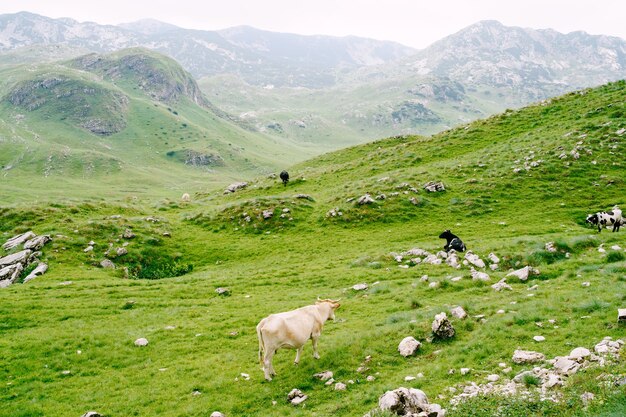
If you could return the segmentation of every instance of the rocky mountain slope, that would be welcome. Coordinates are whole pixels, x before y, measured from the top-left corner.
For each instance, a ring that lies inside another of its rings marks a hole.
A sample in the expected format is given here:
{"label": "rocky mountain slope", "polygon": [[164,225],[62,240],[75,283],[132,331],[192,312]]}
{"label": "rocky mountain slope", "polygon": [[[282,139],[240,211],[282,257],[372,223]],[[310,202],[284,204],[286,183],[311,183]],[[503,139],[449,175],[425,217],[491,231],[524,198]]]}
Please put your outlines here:
{"label": "rocky mountain slope", "polygon": [[241,27],[218,31],[205,31],[185,29],[155,21],[141,21],[118,26],[100,25],[90,22],[80,22],[70,19],[53,19],[30,13],[23,12],[0,16],[0,52],[35,44],[59,44],[82,48],[97,52],[109,52],[119,49],[140,46],[148,47],[174,58],[196,77],[226,73],[235,74],[252,84],[263,85],[323,87],[335,84],[337,72],[374,64],[382,64],[411,54],[415,50],[396,43],[353,37],[340,38],[325,36],[305,36],[267,32],[247,27]]}

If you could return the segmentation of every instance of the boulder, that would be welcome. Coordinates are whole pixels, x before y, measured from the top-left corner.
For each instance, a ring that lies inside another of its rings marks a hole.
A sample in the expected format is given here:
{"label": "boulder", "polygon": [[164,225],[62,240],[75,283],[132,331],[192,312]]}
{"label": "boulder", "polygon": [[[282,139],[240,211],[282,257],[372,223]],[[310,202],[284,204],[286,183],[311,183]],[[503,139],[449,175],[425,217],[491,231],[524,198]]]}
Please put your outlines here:
{"label": "boulder", "polygon": [[424,392],[418,389],[401,387],[392,391],[388,391],[381,396],[378,403],[381,410],[386,411],[388,410],[397,415],[409,415],[423,412],[429,410],[429,405],[428,400]]}
{"label": "boulder", "polygon": [[480,271],[476,271],[473,267],[471,267],[470,274],[473,280],[485,281],[489,281],[490,280],[490,276],[486,273]]}
{"label": "boulder", "polygon": [[515,350],[512,357],[512,361],[517,364],[526,364],[539,362],[545,360],[545,355],[541,353],[532,351],[519,350]]}
{"label": "boulder", "polygon": [[45,244],[51,241],[51,237],[48,235],[42,235],[33,238],[25,242],[23,248],[25,249],[29,249],[34,251],[42,249]]}
{"label": "boulder", "polygon": [[572,350],[569,355],[568,358],[575,361],[579,361],[584,360],[590,356],[591,354],[590,350],[583,347],[579,347]]}
{"label": "boulder", "polygon": [[10,239],[5,242],[2,246],[4,250],[8,251],[14,248],[30,239],[34,238],[36,235],[32,231],[28,231],[28,232],[18,235],[17,235]]}
{"label": "boulder", "polygon": [[558,357],[553,365],[554,369],[560,374],[567,375],[567,376],[572,375],[577,372],[581,365],[577,362],[570,359],[566,357]]}
{"label": "boulder", "polygon": [[308,396],[304,394],[298,389],[294,389],[289,392],[288,397],[288,401],[292,403],[290,404],[297,405],[305,401],[308,397]]}
{"label": "boulder", "polygon": [[137,346],[142,347],[147,346],[149,342],[148,341],[146,338],[140,338],[136,340],[135,340],[134,344]]}
{"label": "boulder", "polygon": [[100,265],[102,268],[115,269],[115,265],[112,261],[108,259],[105,259],[100,262]]}
{"label": "boulder", "polygon": [[248,182],[236,182],[231,184],[225,189],[224,194],[234,193],[235,192],[248,186]]}
{"label": "boulder", "polygon": [[445,187],[442,181],[430,181],[423,186],[424,189],[429,192],[436,192],[445,191]]}
{"label": "boulder", "polygon": [[30,256],[33,252],[28,249],[8,255],[4,257],[0,258],[0,268],[8,265],[12,265],[18,263],[22,264],[22,265],[26,264]]}
{"label": "boulder", "polygon": [[374,203],[376,201],[368,194],[366,194],[362,196],[357,200],[357,204],[361,205],[370,204]]}
{"label": "boulder", "polygon": [[453,337],[455,335],[455,331],[445,312],[442,312],[436,315],[431,327],[434,335],[439,338],[444,339]]}
{"label": "boulder", "polygon": [[459,306],[452,308],[450,311],[451,315],[459,319],[463,319],[467,317],[467,314],[465,310],[460,306]]}
{"label": "boulder", "polygon": [[624,309],[618,309],[618,321],[621,322],[626,322],[626,308]]}
{"label": "boulder", "polygon": [[44,274],[47,270],[48,269],[48,265],[44,263],[39,263],[37,267],[24,279],[23,283],[26,283],[35,278],[39,276]]}
{"label": "boulder", "polygon": [[500,262],[500,260],[498,256],[497,256],[492,252],[493,253],[489,253],[488,258],[492,264],[499,264]]}
{"label": "boulder", "polygon": [[538,275],[539,271],[529,266],[526,266],[526,267],[513,271],[507,274],[506,277],[513,276],[518,278],[522,281],[526,281],[531,274],[534,275]]}
{"label": "boulder", "polygon": [[3,287],[10,285],[16,282],[23,270],[22,264],[16,263],[17,264],[10,265],[0,269],[0,281],[4,282]]}
{"label": "boulder", "polygon": [[465,253],[464,258],[471,264],[479,268],[485,268],[485,265],[486,266],[484,262],[479,256],[475,254],[470,250]]}
{"label": "boulder", "polygon": [[413,355],[421,347],[421,343],[411,336],[408,336],[403,339],[398,346],[398,351],[402,356],[407,357]]}

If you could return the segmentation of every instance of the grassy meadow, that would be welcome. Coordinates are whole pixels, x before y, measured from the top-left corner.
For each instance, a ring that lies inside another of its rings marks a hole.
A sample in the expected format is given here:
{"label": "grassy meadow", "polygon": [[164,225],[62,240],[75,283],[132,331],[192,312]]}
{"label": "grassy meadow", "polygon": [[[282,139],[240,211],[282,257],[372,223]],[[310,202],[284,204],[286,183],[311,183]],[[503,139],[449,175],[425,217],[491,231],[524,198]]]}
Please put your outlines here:
{"label": "grassy meadow", "polygon": [[[106,416],[208,416],[217,409],[228,416],[361,416],[374,408],[383,392],[403,386],[421,388],[430,399],[448,409],[448,416],[620,416],[626,414],[626,389],[604,381],[626,375],[624,350],[617,365],[580,371],[566,381],[561,402],[484,397],[450,408],[451,386],[472,381],[483,384],[490,373],[507,379],[532,366],[514,365],[510,359],[515,349],[537,350],[549,357],[564,356],[579,345],[590,349],[604,337],[625,338],[626,327],[617,323],[617,309],[626,307],[626,253],[610,246],[626,247],[625,231],[600,233],[585,224],[585,214],[625,204],[623,141],[626,124],[626,83],[621,81],[505,113],[429,137],[399,136],[326,154],[290,167],[291,180],[286,188],[276,178],[239,176],[251,182],[246,189],[224,196],[224,187],[197,187],[189,203],[179,202],[179,193],[115,193],[107,199],[105,187],[92,179],[52,174],[60,186],[29,201],[1,179],[0,241],[27,230],[54,237],[42,252],[51,267],[45,276],[0,290],[0,417],[79,416],[92,409]],[[319,342],[320,359],[314,361],[309,343],[298,366],[293,365],[295,351],[279,351],[274,360],[277,378],[265,383],[257,358],[256,324],[267,315],[313,303],[316,298],[342,298],[335,322],[327,322]],[[445,242],[436,236],[448,227],[484,260],[491,251],[503,260],[488,284],[471,280],[467,266],[457,270],[447,265],[417,265],[402,269],[392,255],[418,247],[435,253]],[[428,342],[434,314],[461,304],[471,317],[452,321],[458,333],[451,340]],[[513,291],[496,292],[490,287],[514,267],[534,265],[541,273],[522,283],[509,278]],[[120,247],[127,241],[128,254],[114,259],[116,271],[98,267],[109,245]],[[397,352],[398,343],[408,335],[424,343],[415,357],[403,358]],[[336,391],[313,377],[314,373],[333,370],[335,381],[348,383],[346,391]],[[104,195],[61,193],[70,181],[79,181],[83,190],[98,186]],[[310,397],[300,406],[289,405],[286,395],[296,387]],[[431,180],[444,181],[446,192],[428,193],[421,187]],[[354,202],[365,193],[386,197],[363,207]],[[579,395],[589,390],[597,397],[585,408]],[[39,179],[35,170],[19,177],[23,183]],[[351,286],[368,282],[369,290],[357,292]],[[135,339],[147,337],[149,345],[137,348]],[[499,362],[512,366],[513,372],[505,376]],[[555,242],[557,253],[545,251],[546,242]],[[129,228],[137,236],[127,240],[120,236]],[[226,297],[214,292],[218,286],[230,289]],[[264,221],[262,211],[273,210],[273,218]],[[424,377],[405,382],[404,377],[422,373]],[[93,252],[83,252],[92,239],[96,244]],[[473,369],[467,376],[459,373],[463,366]],[[545,342],[534,342],[534,335],[545,335]],[[328,216],[330,209],[341,212],[342,216]]]}

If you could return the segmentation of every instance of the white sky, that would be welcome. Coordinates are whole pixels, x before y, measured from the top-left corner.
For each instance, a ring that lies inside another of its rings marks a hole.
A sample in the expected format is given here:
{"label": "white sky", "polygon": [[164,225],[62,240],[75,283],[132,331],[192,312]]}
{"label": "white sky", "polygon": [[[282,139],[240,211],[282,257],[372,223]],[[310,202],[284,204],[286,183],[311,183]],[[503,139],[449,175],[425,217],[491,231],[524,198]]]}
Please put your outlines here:
{"label": "white sky", "polygon": [[27,11],[54,18],[69,17],[79,21],[91,21],[103,24],[115,24],[147,18],[156,19],[182,27],[206,30],[217,30],[240,25],[247,25],[266,30],[310,35],[317,34],[337,36],[352,35],[382,40],[391,40],[419,49],[480,20],[494,19],[508,26],[518,26],[539,29],[550,28],[566,33],[577,30],[583,30],[591,34],[602,34],[616,36],[626,39],[626,0],[376,0],[178,0],[174,1],[156,0],[0,0],[0,14]]}

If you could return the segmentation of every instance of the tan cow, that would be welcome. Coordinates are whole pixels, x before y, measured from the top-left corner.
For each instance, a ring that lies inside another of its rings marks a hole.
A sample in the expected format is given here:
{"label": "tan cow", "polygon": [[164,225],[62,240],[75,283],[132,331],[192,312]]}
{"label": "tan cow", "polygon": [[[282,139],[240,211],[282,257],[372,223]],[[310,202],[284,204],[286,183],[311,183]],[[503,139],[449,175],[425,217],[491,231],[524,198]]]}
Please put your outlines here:
{"label": "tan cow", "polygon": [[299,308],[291,311],[273,314],[261,320],[257,326],[257,333],[259,341],[259,359],[267,381],[272,381],[272,375],[276,375],[272,363],[272,358],[279,348],[297,349],[294,364],[298,364],[305,343],[310,339],[312,340],[314,358],[319,359],[319,355],[317,351],[317,345],[324,323],[330,318],[335,319],[334,311],[341,305],[337,301],[328,299],[318,300],[315,304]]}

